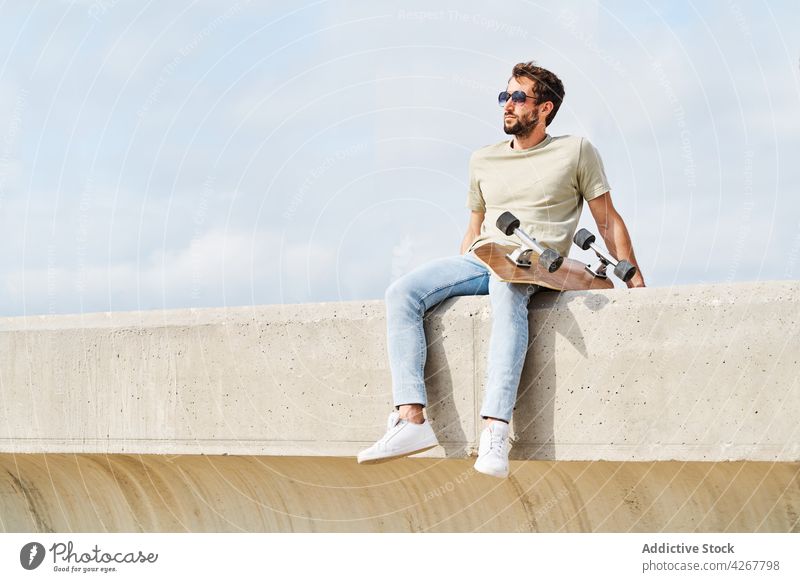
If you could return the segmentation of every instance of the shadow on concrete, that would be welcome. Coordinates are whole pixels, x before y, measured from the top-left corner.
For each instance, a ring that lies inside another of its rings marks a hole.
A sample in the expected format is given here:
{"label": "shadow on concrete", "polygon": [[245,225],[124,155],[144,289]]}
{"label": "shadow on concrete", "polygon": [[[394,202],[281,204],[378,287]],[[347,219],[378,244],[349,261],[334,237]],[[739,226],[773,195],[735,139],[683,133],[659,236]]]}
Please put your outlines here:
{"label": "shadow on concrete", "polygon": [[[427,417],[431,421],[441,445],[444,449],[446,456],[459,458],[468,455],[471,436],[465,433],[464,428],[472,425],[470,419],[462,418],[462,413],[465,409],[474,410],[472,366],[464,366],[450,360],[455,355],[472,359],[473,355],[471,351],[472,331],[470,321],[468,333],[463,329],[453,329],[454,321],[445,322],[448,314],[457,304],[457,297],[446,299],[426,312],[424,320],[424,326],[427,345],[427,355],[424,374],[428,399]],[[467,377],[459,376],[458,371],[470,371]],[[469,407],[459,406],[459,401],[468,401]],[[459,349],[454,350],[452,345],[457,343]]]}
{"label": "shadow on concrete", "polygon": [[[593,312],[600,312],[609,302],[608,297],[588,291],[559,293],[546,290],[535,294],[529,306],[529,345],[518,391],[513,421],[515,442],[510,452],[510,459],[524,459],[555,460],[556,446],[554,421],[555,415],[555,396],[559,373],[554,356],[558,336],[566,339],[585,360],[587,366],[592,366],[591,356],[588,352],[584,336],[586,330],[582,330],[568,307],[570,303],[578,302]],[[537,345],[537,350],[532,349],[535,341]]]}

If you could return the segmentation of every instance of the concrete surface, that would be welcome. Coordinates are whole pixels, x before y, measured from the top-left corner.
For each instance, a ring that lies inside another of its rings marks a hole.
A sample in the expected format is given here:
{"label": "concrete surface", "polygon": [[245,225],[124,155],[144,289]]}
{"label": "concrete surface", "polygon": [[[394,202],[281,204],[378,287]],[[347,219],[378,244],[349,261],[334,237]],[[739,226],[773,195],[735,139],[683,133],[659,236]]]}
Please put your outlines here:
{"label": "concrete surface", "polygon": [[[391,404],[383,303],[365,302],[8,318],[0,320],[0,452],[34,452],[352,456],[382,434]],[[800,349],[800,285],[796,281],[539,295],[531,308],[532,345],[526,362],[513,423],[516,459],[571,460],[800,461]],[[490,322],[488,297],[450,299],[428,315],[428,414],[443,446],[426,453],[430,457],[462,458],[476,449]]]}
{"label": "concrete surface", "polygon": [[109,531],[278,532],[390,532],[583,532],[670,531],[693,532],[799,532],[800,487],[797,463],[734,462],[590,462],[512,461],[511,477],[502,481],[473,471],[470,460],[410,459],[360,468],[347,458],[314,457],[148,456],[124,455],[0,455],[0,517],[4,531],[75,532]]}
{"label": "concrete surface", "polygon": [[467,297],[446,301],[427,315],[429,417],[442,445],[419,457],[366,468],[355,464],[355,453],[382,435],[391,403],[383,305],[381,301],[4,318],[0,327],[0,529],[10,531],[798,531],[800,499],[800,349],[800,282],[759,283],[537,295],[531,306],[531,342],[513,421],[512,478],[498,481],[473,471],[490,326],[488,297]]}

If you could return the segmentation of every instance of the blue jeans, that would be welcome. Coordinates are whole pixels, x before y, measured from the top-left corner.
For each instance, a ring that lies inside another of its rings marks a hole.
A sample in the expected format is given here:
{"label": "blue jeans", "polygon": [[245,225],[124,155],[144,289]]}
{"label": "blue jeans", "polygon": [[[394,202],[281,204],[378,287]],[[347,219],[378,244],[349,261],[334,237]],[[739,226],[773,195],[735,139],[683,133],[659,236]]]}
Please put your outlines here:
{"label": "blue jeans", "polygon": [[502,283],[470,253],[431,261],[398,279],[389,286],[385,293],[388,351],[392,377],[394,406],[417,403],[427,407],[427,398],[424,380],[424,368],[427,352],[427,345],[423,325],[424,313],[449,297],[469,295],[490,295],[492,314],[492,326],[488,357],[486,385],[480,415],[484,417],[498,418],[509,422],[513,413],[521,373],[528,347],[528,304],[531,297],[540,288],[534,285]]}

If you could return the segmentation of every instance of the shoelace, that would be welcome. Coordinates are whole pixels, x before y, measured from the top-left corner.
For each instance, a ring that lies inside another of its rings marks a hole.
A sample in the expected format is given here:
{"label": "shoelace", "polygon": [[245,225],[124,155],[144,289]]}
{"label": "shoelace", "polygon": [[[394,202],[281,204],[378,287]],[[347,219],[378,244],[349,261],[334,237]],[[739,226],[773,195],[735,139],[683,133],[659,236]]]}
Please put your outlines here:
{"label": "shoelace", "polygon": [[387,426],[387,431],[391,430],[399,421],[400,417],[398,412],[393,412],[395,413],[391,413],[388,419]]}
{"label": "shoelace", "polygon": [[387,423],[387,431],[376,444],[382,448],[386,446],[386,444],[390,437],[394,435],[396,431],[391,429],[397,428],[402,420],[399,416],[399,413],[395,413],[397,412],[391,414]]}
{"label": "shoelace", "polygon": [[510,437],[506,436],[503,436],[500,432],[496,432],[490,429],[489,432],[490,437],[489,448],[490,452],[495,450],[502,455],[503,449],[505,439]]}
{"label": "shoelace", "polygon": [[490,450],[496,450],[501,453],[503,452],[503,448],[505,437],[499,434],[493,433],[495,432],[490,432],[491,437],[490,440]]}

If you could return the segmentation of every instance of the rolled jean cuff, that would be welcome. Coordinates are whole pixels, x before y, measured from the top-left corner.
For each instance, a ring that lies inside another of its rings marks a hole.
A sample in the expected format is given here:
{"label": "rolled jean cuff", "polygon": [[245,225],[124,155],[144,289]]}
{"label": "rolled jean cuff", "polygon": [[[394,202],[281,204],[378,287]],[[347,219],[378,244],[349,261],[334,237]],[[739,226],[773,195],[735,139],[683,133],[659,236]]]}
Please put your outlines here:
{"label": "rolled jean cuff", "polygon": [[505,410],[501,410],[496,407],[484,405],[481,409],[480,413],[480,417],[483,418],[489,417],[503,420],[507,423],[511,423],[511,418],[513,414],[513,406],[511,411]]}
{"label": "rolled jean cuff", "polygon": [[394,386],[393,393],[393,398],[394,406],[397,407],[401,405],[418,403],[427,408],[427,400],[425,386],[421,385],[419,386],[410,386],[398,388]]}

